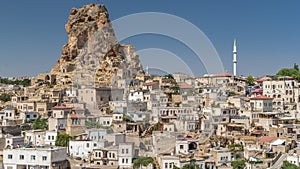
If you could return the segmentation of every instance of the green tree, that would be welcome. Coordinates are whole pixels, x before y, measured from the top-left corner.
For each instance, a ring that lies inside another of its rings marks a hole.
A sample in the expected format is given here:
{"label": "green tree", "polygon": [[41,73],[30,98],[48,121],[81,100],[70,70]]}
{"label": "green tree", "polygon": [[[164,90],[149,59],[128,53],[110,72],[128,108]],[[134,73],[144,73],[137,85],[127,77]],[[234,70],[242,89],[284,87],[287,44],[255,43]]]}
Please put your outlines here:
{"label": "green tree", "polygon": [[174,78],[172,74],[168,74],[164,76],[165,78],[170,79],[174,79]]}
{"label": "green tree", "polygon": [[284,169],[300,169],[300,167],[296,166],[296,165],[291,163],[287,161],[283,161],[283,164],[281,168]]}
{"label": "green tree", "polygon": [[174,169],[179,169],[181,168],[174,165],[173,168]]}
{"label": "green tree", "polygon": [[244,160],[235,160],[237,161],[232,161],[231,164],[233,168],[234,169],[243,169],[247,166],[246,165]]}
{"label": "green tree", "polygon": [[88,120],[86,120],[85,123],[86,127],[91,128],[101,128],[101,124],[100,123]]}
{"label": "green tree", "polygon": [[21,85],[25,87],[29,86],[31,85],[31,81],[30,79],[16,80],[10,80],[7,78],[0,78],[0,83],[5,84],[17,85]]}
{"label": "green tree", "polygon": [[154,164],[154,161],[152,157],[139,157],[133,160],[133,167],[134,169],[138,169],[142,167],[142,166],[146,167],[147,166],[151,163]]}
{"label": "green tree", "polygon": [[278,71],[277,75],[280,76],[289,76],[294,78],[298,80],[299,82],[300,80],[300,73],[298,65],[295,63],[293,68],[283,68]]}
{"label": "green tree", "polygon": [[11,95],[4,93],[0,95],[0,100],[4,102],[12,101],[11,100]]}
{"label": "green tree", "polygon": [[33,124],[33,129],[37,130],[38,129],[47,129],[48,127],[47,123],[47,119],[41,119],[40,117],[34,121]]}
{"label": "green tree", "polygon": [[74,139],[74,137],[67,134],[58,133],[57,138],[55,142],[55,146],[59,146],[66,147],[69,145],[69,141],[73,139]]}
{"label": "green tree", "polygon": [[241,144],[231,144],[227,146],[229,147],[228,148],[232,151],[237,151],[235,150],[243,151],[243,145]]}
{"label": "green tree", "polygon": [[294,69],[298,71],[299,71],[299,67],[298,64],[294,63]]}
{"label": "green tree", "polygon": [[255,81],[253,76],[249,75],[246,79],[247,80],[247,84],[252,85],[254,85],[254,81]]}
{"label": "green tree", "polygon": [[174,92],[172,93],[176,95],[180,94],[180,90],[179,86],[175,85],[176,86],[171,86],[170,89]]}

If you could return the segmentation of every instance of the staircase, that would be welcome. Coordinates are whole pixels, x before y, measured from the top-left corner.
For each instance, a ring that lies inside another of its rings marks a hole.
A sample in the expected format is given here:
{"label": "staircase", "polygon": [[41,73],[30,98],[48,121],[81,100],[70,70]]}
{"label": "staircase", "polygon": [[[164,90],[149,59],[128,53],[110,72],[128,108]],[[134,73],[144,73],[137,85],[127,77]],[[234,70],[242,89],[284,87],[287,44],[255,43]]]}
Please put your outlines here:
{"label": "staircase", "polygon": [[287,159],[287,154],[285,154],[279,153],[277,157],[273,160],[272,161],[272,167],[271,165],[270,169],[280,169],[283,163],[283,161]]}

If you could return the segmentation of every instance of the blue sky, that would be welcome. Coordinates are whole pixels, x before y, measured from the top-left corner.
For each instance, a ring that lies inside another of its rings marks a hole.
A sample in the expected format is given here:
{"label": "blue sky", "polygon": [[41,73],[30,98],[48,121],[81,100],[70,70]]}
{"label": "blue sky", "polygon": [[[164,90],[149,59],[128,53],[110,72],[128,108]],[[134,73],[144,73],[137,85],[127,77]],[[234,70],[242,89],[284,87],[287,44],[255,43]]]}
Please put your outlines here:
{"label": "blue sky", "polygon": [[[189,1],[167,0],[162,1],[160,0],[142,1],[138,0],[103,0],[99,2],[105,4],[110,14],[110,19],[114,20],[123,16],[139,12],[160,12],[172,14],[182,18],[192,23],[205,33],[212,43],[217,51],[225,68],[230,72],[232,71],[232,51],[233,39],[237,37],[238,45],[238,74],[246,76],[250,74],[257,76],[273,74],[283,67],[290,67],[295,63],[300,63],[300,9],[299,11],[300,2],[295,0],[285,1],[274,0],[264,1],[257,0],[249,1],[232,0],[222,1],[218,1],[214,0],[210,1],[194,0]],[[39,73],[49,72],[60,56],[62,47],[67,41],[67,35],[64,27],[67,21],[70,9],[73,7],[80,7],[85,4],[94,3],[99,3],[95,0],[49,0],[45,1],[35,0],[21,1],[11,0],[1,2],[0,19],[1,23],[0,54],[1,59],[0,64],[0,76],[33,76]],[[138,51],[149,48],[158,48],[170,51],[181,57],[190,67],[197,68],[196,75],[201,75],[206,73],[202,64],[195,64],[188,58],[195,55],[187,46],[171,38],[148,34],[150,35],[140,35],[126,39],[121,43],[129,43],[134,45]],[[180,65],[170,65],[175,69],[180,71]]]}

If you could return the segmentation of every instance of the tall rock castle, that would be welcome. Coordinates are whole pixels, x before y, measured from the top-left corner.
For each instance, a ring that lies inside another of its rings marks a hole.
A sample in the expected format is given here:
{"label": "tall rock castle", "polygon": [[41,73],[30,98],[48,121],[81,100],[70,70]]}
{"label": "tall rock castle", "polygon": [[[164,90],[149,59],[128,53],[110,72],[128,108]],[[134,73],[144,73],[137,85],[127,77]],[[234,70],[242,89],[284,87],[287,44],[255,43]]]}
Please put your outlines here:
{"label": "tall rock castle", "polygon": [[63,47],[61,56],[51,71],[44,80],[48,80],[51,84],[63,86],[68,85],[79,85],[99,87],[121,87],[130,79],[138,74],[143,72],[142,66],[133,46],[120,44],[116,38],[112,25],[110,21],[108,12],[104,5],[90,4],[92,5],[86,5],[80,8],[71,10],[67,23],[65,27],[68,34],[68,43]]}

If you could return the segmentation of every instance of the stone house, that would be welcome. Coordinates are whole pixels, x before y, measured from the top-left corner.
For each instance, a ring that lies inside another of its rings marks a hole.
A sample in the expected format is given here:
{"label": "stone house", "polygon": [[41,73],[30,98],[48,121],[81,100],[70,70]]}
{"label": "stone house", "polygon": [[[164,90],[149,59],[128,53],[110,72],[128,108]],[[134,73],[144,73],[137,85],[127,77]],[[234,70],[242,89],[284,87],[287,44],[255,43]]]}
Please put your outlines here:
{"label": "stone house", "polygon": [[24,140],[25,144],[30,144],[34,146],[44,146],[45,144],[45,135],[46,131],[44,130],[26,130],[28,131],[23,131]]}
{"label": "stone house", "polygon": [[213,155],[216,166],[219,167],[223,165],[224,164],[228,167],[232,166],[231,165],[231,159],[232,161],[231,157],[232,155],[229,149],[225,148],[214,148],[213,150],[212,148],[211,154]]}

